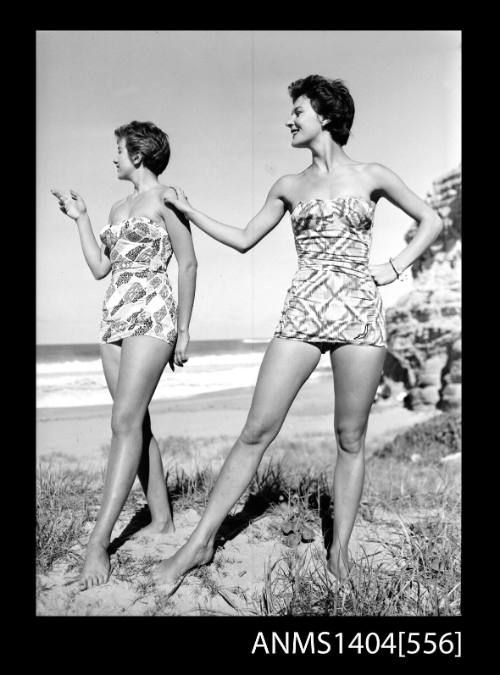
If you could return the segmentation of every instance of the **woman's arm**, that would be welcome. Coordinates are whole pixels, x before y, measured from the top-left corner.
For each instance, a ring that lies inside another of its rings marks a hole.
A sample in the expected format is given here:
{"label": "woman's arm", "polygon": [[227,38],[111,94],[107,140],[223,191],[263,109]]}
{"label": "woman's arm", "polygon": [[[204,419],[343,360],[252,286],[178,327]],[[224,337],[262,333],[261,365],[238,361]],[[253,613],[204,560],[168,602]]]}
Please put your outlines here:
{"label": "woman's arm", "polygon": [[[197,261],[193,245],[192,237],[188,221],[179,217],[172,208],[165,208],[163,214],[178,266],[178,298],[177,329],[178,335],[175,352],[174,363],[182,367],[187,360],[187,350],[189,342],[189,327],[195,295],[197,270]],[[171,188],[163,196],[170,194]]]}
{"label": "woman's arm", "polygon": [[437,213],[424,201],[412,191],[408,187],[397,175],[385,166],[378,164],[374,164],[369,168],[374,184],[374,192],[386,198],[418,223],[417,232],[409,244],[395,256],[391,256],[391,261],[378,265],[370,265],[369,270],[378,285],[383,285],[393,282],[408,267],[415,262],[434,241],[442,230],[443,224]]}
{"label": "woman's arm", "polygon": [[283,200],[285,176],[276,182],[271,189],[263,206],[259,212],[243,229],[221,223],[196,209],[188,202],[183,192],[176,188],[177,198],[165,197],[165,203],[173,206],[179,211],[185,214],[187,218],[203,231],[218,241],[231,247],[242,253],[247,252],[279,223],[285,212],[285,205]]}
{"label": "woman's arm", "polygon": [[82,197],[72,189],[69,194],[56,190],[51,190],[51,192],[58,200],[60,210],[77,223],[81,246],[86,261],[95,278],[100,279],[106,276],[109,272],[111,268],[111,263],[106,253],[106,247],[103,245],[99,246],[94,235],[88,214],[86,205]]}

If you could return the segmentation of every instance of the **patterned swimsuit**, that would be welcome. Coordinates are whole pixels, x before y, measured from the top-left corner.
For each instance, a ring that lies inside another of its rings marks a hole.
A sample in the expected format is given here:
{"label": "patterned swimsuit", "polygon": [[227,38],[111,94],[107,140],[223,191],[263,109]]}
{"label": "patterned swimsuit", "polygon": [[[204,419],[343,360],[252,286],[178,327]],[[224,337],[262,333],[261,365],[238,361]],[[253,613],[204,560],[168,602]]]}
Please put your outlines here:
{"label": "patterned swimsuit", "polygon": [[177,335],[176,326],[177,309],[167,271],[167,266],[172,254],[172,247],[166,227],[144,216],[137,216],[106,226],[99,234],[101,240],[105,245],[112,264],[111,281],[106,293],[103,304],[103,313],[99,336],[102,343],[111,343],[132,336],[144,335],[158,338],[171,344],[175,343]]}
{"label": "patterned swimsuit", "polygon": [[282,314],[274,335],[278,337],[318,343],[322,352],[336,344],[344,344],[386,346],[386,335],[383,308],[378,288],[368,270],[368,259],[370,250],[375,203],[360,197],[338,197],[334,199],[311,199],[299,202],[291,213],[291,219],[299,265],[286,296]]}

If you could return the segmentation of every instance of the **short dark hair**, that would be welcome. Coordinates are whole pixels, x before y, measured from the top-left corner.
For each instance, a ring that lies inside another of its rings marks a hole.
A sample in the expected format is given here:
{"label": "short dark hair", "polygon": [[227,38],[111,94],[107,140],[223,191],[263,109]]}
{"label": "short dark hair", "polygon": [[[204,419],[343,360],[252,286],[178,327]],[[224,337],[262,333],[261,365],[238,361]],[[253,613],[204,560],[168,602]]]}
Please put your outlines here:
{"label": "short dark hair", "polygon": [[143,165],[150,170],[157,176],[163,172],[168,164],[170,157],[170,148],[168,135],[151,122],[145,122],[133,121],[117,128],[114,132],[118,140],[124,137],[127,150],[130,157],[137,153],[141,154]]}
{"label": "short dark hair", "polygon": [[324,128],[331,134],[334,141],[341,146],[345,145],[349,137],[355,111],[354,102],[344,82],[339,79],[329,79],[319,75],[310,75],[304,78],[296,80],[289,85],[288,90],[293,102],[303,94],[311,101],[311,105],[316,112],[330,121]]}

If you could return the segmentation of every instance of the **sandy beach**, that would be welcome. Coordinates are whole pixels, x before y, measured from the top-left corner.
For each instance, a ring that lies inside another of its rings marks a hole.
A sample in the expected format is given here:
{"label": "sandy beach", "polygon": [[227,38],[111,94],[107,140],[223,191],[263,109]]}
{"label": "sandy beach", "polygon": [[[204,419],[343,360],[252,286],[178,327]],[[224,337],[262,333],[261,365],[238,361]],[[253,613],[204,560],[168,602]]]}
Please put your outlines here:
{"label": "sandy beach", "polygon": [[[203,503],[183,500],[174,506],[175,533],[148,538],[123,539],[125,533],[144,512],[145,500],[137,481],[113,532],[112,541],[120,542],[111,556],[111,577],[107,584],[79,592],[75,582],[100,500],[102,477],[109,447],[111,406],[39,409],[37,415],[37,453],[46,496],[56,489],[74,501],[60,511],[50,495],[47,508],[56,508],[56,527],[63,556],[37,577],[37,614],[55,616],[114,615],[259,615],[269,587],[269,570],[273,568],[273,593],[276,603],[289,596],[289,588],[279,586],[298,567],[308,580],[319,573],[303,570],[324,570],[325,558],[320,520],[316,514],[308,523],[314,540],[291,548],[285,544],[281,528],[292,513],[306,513],[289,499],[270,508],[227,538],[211,565],[192,572],[175,592],[152,586],[150,572],[159,561],[173,554],[189,535],[203,513]],[[150,407],[154,432],[158,440],[166,470],[176,483],[179,471],[191,478],[204,469],[217,470],[243,426],[250,405],[253,388],[229,390],[182,399],[153,401]],[[331,480],[336,455],[333,431],[333,387],[331,376],[321,375],[303,386],[277,438],[268,450],[263,463],[272,462],[301,476],[323,473]],[[397,513],[377,497],[363,503],[353,534],[350,547],[352,558],[383,570],[375,583],[398,583],[392,571],[399,564],[402,515],[408,523],[424,523],[443,507],[407,509]],[[373,404],[367,436],[367,455],[404,430],[437,414],[435,408],[416,413],[403,408],[401,403],[391,399]],[[64,537],[88,498],[91,509],[75,538],[66,545]],[[411,472],[401,469],[389,479],[401,484],[418,479],[419,468],[415,464]],[[366,472],[370,490],[388,471],[375,462]],[[406,598],[410,613],[431,611],[422,604],[420,596]],[[439,474],[433,468],[432,486],[425,488],[431,496],[439,493]],[[77,491],[87,476],[91,482],[82,494]],[[325,578],[325,593],[332,595],[331,581]],[[67,487],[56,488],[59,474]],[[53,525],[41,516],[45,527],[52,531]],[[46,534],[55,547],[54,534]],[[270,613],[286,611],[275,607]]]}
{"label": "sandy beach", "polygon": [[[253,388],[242,388],[198,395],[194,397],[174,400],[153,400],[150,406],[153,432],[158,440],[170,437],[189,439],[198,452],[196,457],[198,465],[220,458],[221,446],[221,437],[227,441],[222,450],[224,455],[241,430],[251,403]],[[95,465],[104,462],[111,435],[110,426],[111,406],[87,406],[66,408],[42,408],[37,411],[37,454],[39,459],[77,463],[81,465]],[[334,399],[332,377],[328,374],[322,374],[314,380],[307,382],[299,393],[291,408],[278,437],[268,451],[268,456],[276,455],[280,441],[296,440],[303,436],[316,435],[320,437],[331,434],[333,452],[335,445],[333,434],[333,417]],[[435,411],[415,412],[404,409],[401,403],[393,401],[378,401],[373,407],[367,434],[367,454],[380,443],[408,427],[433,415]],[[183,465],[183,457],[177,452],[175,464]],[[168,447],[162,450],[165,460],[169,463]],[[202,441],[208,442],[203,447]]]}

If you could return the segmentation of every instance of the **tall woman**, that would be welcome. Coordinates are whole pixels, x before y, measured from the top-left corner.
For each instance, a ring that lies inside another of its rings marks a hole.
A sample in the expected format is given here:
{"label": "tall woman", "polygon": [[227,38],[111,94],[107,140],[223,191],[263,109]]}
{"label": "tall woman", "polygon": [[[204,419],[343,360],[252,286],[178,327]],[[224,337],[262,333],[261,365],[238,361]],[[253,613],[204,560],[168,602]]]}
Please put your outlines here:
{"label": "tall woman", "polygon": [[[191,205],[179,189],[177,200],[169,196],[166,201],[184,213],[192,223],[217,240],[243,253],[249,250],[280,222],[287,210],[290,214],[299,264],[286,297],[282,315],[263,359],[246,424],[221,469],[203,516],[187,542],[173,556],[160,564],[154,573],[158,583],[172,582],[191,568],[211,561],[216,530],[253,479],[264,452],[278,433],[296,395],[315,368],[323,352],[330,352],[335,392],[334,423],[338,452],[334,476],[334,537],[327,555],[327,567],[339,580],[348,576],[348,545],[361,496],[364,477],[364,451],[368,417],[384,364],[386,337],[379,286],[391,283],[427,249],[443,227],[439,218],[396,174],[381,164],[354,160],[344,151],[354,117],[354,103],[343,81],[312,75],[294,82],[288,88],[294,106],[286,125],[290,130],[292,147],[309,149],[313,161],[300,174],[282,176],[272,187],[260,212],[242,229],[217,222]],[[375,204],[383,197],[419,223],[416,236],[401,252],[387,251],[388,261],[380,265],[368,264]]]}
{"label": "tall woman", "polygon": [[[84,200],[73,189],[66,193],[52,189],[62,211],[76,222],[84,257],[94,277],[99,280],[111,273],[111,280],[104,299],[100,336],[100,349],[105,377],[113,402],[111,422],[112,438],[100,511],[87,548],[86,557],[80,577],[80,589],[107,582],[110,568],[108,548],[112,531],[137,475],[146,494],[152,521],[140,534],[166,533],[174,529],[159,447],[152,433],[148,406],[166,364],[182,366],[187,360],[190,320],[195,292],[197,264],[188,222],[164,203],[172,194],[172,189],[159,183],[158,177],[165,169],[171,156],[168,135],[150,122],[133,121],[116,129],[117,151],[114,161],[118,179],[132,182],[133,192],[112,206],[108,224],[99,232],[100,246],[95,238]],[[178,262],[178,307],[174,299],[166,269],[173,252]]]}

